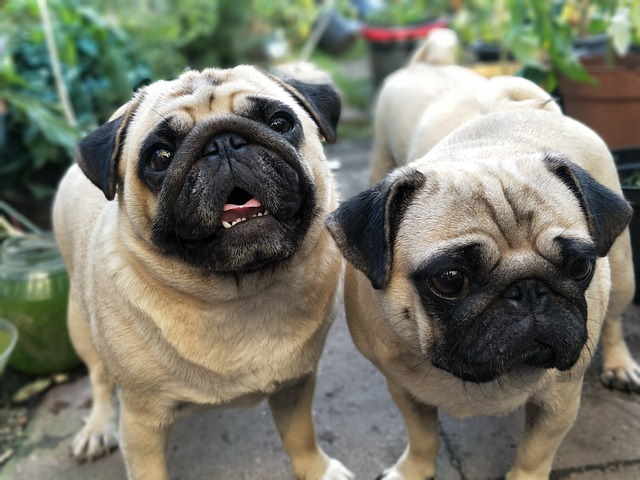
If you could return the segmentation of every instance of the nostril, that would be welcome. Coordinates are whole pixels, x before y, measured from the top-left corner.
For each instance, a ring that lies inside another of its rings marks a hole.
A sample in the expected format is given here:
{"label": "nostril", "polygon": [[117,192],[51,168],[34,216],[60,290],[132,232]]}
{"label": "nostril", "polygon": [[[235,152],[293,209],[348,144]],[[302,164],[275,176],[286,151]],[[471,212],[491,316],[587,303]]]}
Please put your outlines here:
{"label": "nostril", "polygon": [[541,298],[548,296],[550,292],[548,288],[544,285],[540,283],[537,283],[534,288],[534,292],[536,296],[536,297]]}
{"label": "nostril", "polygon": [[203,156],[215,156],[220,155],[231,150],[239,150],[248,145],[247,139],[239,135],[231,133],[223,133],[215,136],[208,141],[203,151]]}
{"label": "nostril", "polygon": [[511,300],[519,301],[523,299],[523,294],[522,290],[519,285],[514,285],[507,289],[503,295],[504,298]]}
{"label": "nostril", "polygon": [[230,135],[229,142],[232,148],[236,150],[238,150],[247,145],[248,143],[243,137],[236,135]]}
{"label": "nostril", "polygon": [[216,139],[212,139],[212,140],[208,142],[203,151],[203,156],[215,156],[219,154],[220,153],[220,149],[218,143]]}

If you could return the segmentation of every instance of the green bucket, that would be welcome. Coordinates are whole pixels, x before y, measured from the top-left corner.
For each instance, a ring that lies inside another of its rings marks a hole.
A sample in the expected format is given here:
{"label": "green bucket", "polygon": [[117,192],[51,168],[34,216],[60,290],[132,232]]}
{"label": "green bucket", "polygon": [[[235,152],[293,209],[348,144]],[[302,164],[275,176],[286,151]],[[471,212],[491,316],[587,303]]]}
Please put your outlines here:
{"label": "green bucket", "polygon": [[18,330],[19,338],[16,348],[9,361],[10,366],[25,373],[36,375],[42,375],[69,370],[79,364],[80,361],[73,348],[69,338],[66,319],[69,284],[68,277],[61,257],[52,236],[45,234],[35,234],[9,238],[0,246],[0,316],[10,320]]}

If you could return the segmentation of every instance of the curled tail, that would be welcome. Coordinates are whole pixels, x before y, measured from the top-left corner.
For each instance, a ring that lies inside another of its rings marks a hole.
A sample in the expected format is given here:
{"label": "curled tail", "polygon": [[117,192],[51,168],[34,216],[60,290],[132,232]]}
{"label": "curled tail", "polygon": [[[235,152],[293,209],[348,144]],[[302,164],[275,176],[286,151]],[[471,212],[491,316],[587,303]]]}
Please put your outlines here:
{"label": "curled tail", "polygon": [[432,31],[423,43],[414,53],[409,64],[424,63],[434,65],[451,65],[456,63],[457,54],[459,47],[459,43],[457,35],[453,30],[445,28],[439,28]]}
{"label": "curled tail", "polygon": [[498,76],[490,79],[487,88],[477,93],[478,101],[485,107],[486,111],[502,111],[522,109],[541,109],[556,113],[561,113],[561,109],[551,96],[543,89],[534,83],[524,78],[511,76]]}

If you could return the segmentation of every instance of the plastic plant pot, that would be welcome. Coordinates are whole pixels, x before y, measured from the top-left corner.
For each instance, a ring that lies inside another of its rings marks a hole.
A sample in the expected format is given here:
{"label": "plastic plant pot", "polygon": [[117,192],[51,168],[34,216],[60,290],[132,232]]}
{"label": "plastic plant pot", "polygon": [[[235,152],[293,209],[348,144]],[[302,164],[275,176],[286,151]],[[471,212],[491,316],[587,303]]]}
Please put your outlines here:
{"label": "plastic plant pot", "polygon": [[432,30],[448,26],[446,20],[432,20],[415,25],[400,27],[374,26],[365,26],[361,31],[369,46],[371,68],[374,84],[377,88],[387,76],[404,65],[421,40],[427,37]]}
{"label": "plastic plant pot", "polygon": [[19,332],[19,339],[14,352],[9,362],[10,366],[26,374],[42,375],[69,370],[79,364],[79,360],[73,348],[69,338],[66,319],[69,283],[67,274],[53,238],[49,235],[41,234],[13,237],[5,241],[0,249],[0,315],[12,322]]}
{"label": "plastic plant pot", "polygon": [[0,318],[0,377],[3,374],[8,361],[14,351],[18,338],[18,332],[15,326],[7,320]]}
{"label": "plastic plant pot", "polygon": [[629,227],[631,238],[632,252],[635,275],[636,287],[636,291],[633,303],[640,304],[640,291],[637,286],[640,286],[640,183],[629,184],[629,178],[633,176],[640,179],[640,146],[635,148],[627,148],[612,151],[616,162],[618,172],[622,186],[623,194],[633,207],[634,211]]}

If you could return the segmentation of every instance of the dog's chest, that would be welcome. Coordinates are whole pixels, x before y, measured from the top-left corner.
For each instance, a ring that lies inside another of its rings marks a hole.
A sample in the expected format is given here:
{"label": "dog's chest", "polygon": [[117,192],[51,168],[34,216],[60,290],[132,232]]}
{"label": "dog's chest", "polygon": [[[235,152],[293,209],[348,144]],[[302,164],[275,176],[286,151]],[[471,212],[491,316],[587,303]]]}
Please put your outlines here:
{"label": "dog's chest", "polygon": [[[382,370],[397,383],[403,387],[422,403],[437,407],[448,414],[459,418],[488,415],[505,415],[522,406],[534,393],[542,388],[549,379],[549,375],[542,370],[537,371],[525,370],[501,377],[500,381],[481,383],[465,382],[454,376],[427,363],[417,368],[409,367],[405,356],[400,360],[387,360]],[[410,365],[419,364],[414,361]]]}
{"label": "dog's chest", "polygon": [[102,354],[108,357],[121,382],[144,383],[153,389],[169,390],[171,396],[180,401],[207,404],[223,404],[241,400],[254,401],[279,389],[282,384],[305,375],[314,370],[330,320],[327,309],[310,307],[301,296],[299,300],[289,295],[281,299],[277,292],[213,306],[184,301],[168,295],[150,293],[134,298],[128,297],[123,293],[122,301],[99,308],[93,321],[95,334]]}

